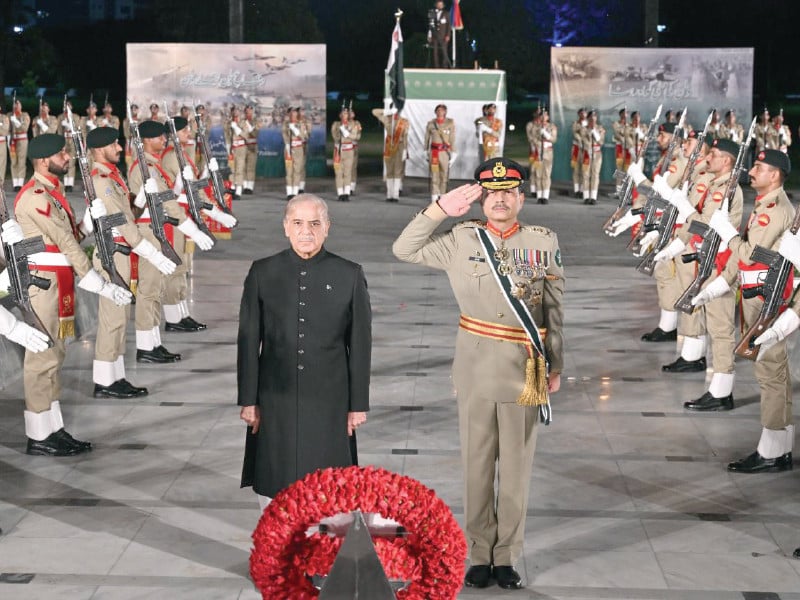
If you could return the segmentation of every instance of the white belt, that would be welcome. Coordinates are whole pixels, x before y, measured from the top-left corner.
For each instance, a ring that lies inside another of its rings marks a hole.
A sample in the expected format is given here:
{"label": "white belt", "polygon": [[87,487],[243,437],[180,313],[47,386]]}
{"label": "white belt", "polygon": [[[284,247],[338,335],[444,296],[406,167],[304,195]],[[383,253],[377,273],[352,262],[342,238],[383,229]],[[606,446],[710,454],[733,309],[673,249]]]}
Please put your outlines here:
{"label": "white belt", "polygon": [[594,144],[592,147],[595,152],[600,151],[602,147],[602,145],[598,144]]}
{"label": "white belt", "polygon": [[64,253],[50,252],[39,252],[28,255],[28,261],[31,266],[44,266],[67,267],[72,266],[68,258]]}
{"label": "white belt", "polygon": [[195,145],[196,143],[196,141],[190,138],[186,143],[185,145],[189,146],[190,145]]}
{"label": "white belt", "polygon": [[543,148],[546,149],[550,149],[553,147],[553,143],[552,142],[544,141],[543,144]]}
{"label": "white belt", "polygon": [[767,270],[749,271],[739,270],[739,281],[742,286],[749,285],[759,285],[763,283],[768,272]]}
{"label": "white belt", "polygon": [[340,150],[345,151],[349,151],[353,150],[354,145],[351,143],[342,143],[340,149]]}
{"label": "white belt", "polygon": [[240,147],[245,145],[247,143],[243,140],[239,139],[235,140],[234,139],[231,145],[233,149],[234,148]]}
{"label": "white belt", "polygon": [[136,220],[137,224],[141,219],[150,219],[149,209],[146,205],[142,213]]}
{"label": "white belt", "polygon": [[28,139],[27,133],[23,133],[19,134],[14,134],[13,137],[14,140],[19,140],[19,141]]}
{"label": "white belt", "polygon": [[304,141],[303,140],[298,138],[299,139],[292,139],[291,143],[291,147],[300,147],[304,145]]}

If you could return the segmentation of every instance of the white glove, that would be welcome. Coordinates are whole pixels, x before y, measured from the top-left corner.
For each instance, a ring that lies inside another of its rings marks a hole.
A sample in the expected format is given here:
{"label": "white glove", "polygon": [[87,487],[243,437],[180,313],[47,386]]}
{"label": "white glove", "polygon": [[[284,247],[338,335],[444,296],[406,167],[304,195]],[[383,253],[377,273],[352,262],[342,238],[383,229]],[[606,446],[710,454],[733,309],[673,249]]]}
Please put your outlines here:
{"label": "white glove", "polygon": [[713,299],[721,297],[730,290],[730,287],[725,279],[718,276],[691,300],[691,304],[694,306],[701,306]]}
{"label": "white glove", "polygon": [[12,245],[18,243],[24,239],[23,231],[17,221],[13,219],[10,219],[2,225],[2,232],[0,232],[0,238],[5,244]]}
{"label": "white glove", "polygon": [[206,234],[199,230],[199,229],[192,219],[188,218],[177,227],[181,232],[192,240],[202,250],[206,251],[212,248],[215,242]]}
{"label": "white glove", "polygon": [[236,227],[237,219],[233,216],[221,210],[217,207],[213,205],[212,209],[202,209],[202,213],[225,227],[230,228]]}
{"label": "white glove", "polygon": [[37,123],[42,133],[47,133],[45,132],[49,131],[49,127],[41,118],[37,118]]}
{"label": "white glove", "polygon": [[627,175],[633,179],[635,185],[637,186],[647,179],[642,170],[642,161],[640,160],[630,164],[627,170]]}
{"label": "white glove", "polygon": [[717,209],[712,215],[709,221],[708,225],[718,233],[723,243],[727,246],[728,242],[734,237],[739,235],[737,229],[729,222],[729,214],[727,210]]}
{"label": "white glove", "polygon": [[584,119],[580,121],[580,123],[582,127],[586,127],[588,123],[588,120]]}
{"label": "white glove", "polygon": [[296,124],[292,123],[289,123],[289,128],[294,135],[294,136],[298,136],[300,135],[300,131]]}
{"label": "white glove", "polygon": [[0,305],[0,335],[4,336],[11,341],[23,346],[28,350],[34,353],[45,351],[48,347],[48,337],[44,334],[23,322],[17,320],[12,313]]}
{"label": "white glove", "polygon": [[657,193],[664,199],[669,199],[673,192],[673,188],[668,184],[665,176],[659,174],[654,176],[653,182],[652,189]]}
{"label": "white glove", "polygon": [[208,164],[208,168],[211,172],[215,172],[219,170],[219,166],[217,160],[213,157],[209,160]]}
{"label": "white glove", "polygon": [[151,177],[149,177],[141,188],[134,200],[134,205],[142,209],[146,204],[146,194],[154,194],[158,192],[158,187],[156,181]]}
{"label": "white glove", "polygon": [[676,188],[667,199],[670,203],[678,209],[680,223],[685,222],[689,216],[696,212],[694,207],[689,203],[687,194],[688,186],[689,185],[685,184],[680,188]]}
{"label": "white glove", "polygon": [[235,135],[239,136],[242,134],[242,130],[238,125],[237,123],[233,122],[231,122],[231,128]]}
{"label": "white glove", "polygon": [[188,200],[186,194],[182,193],[181,193],[177,196],[176,200],[179,204],[184,205],[188,205]]}
{"label": "white glove", "polygon": [[458,154],[455,152],[451,152],[450,154],[449,165],[451,168],[453,164],[454,164],[458,157]]}
{"label": "white glove", "polygon": [[194,180],[195,179],[194,172],[191,166],[187,164],[188,165],[185,165],[182,171],[182,175],[185,180],[190,181]]}
{"label": "white glove", "polygon": [[22,124],[20,120],[14,115],[13,114],[10,118],[11,121],[15,127],[15,128],[19,128]]}
{"label": "white glove", "polygon": [[87,235],[94,231],[90,208],[87,207],[85,211],[79,228]]}
{"label": "white glove", "polygon": [[791,307],[782,313],[764,333],[755,339],[753,343],[761,347],[757,360],[761,359],[767,350],[793,333],[800,325],[800,318]]}
{"label": "white glove", "polygon": [[790,230],[786,230],[781,237],[778,249],[779,254],[789,261],[798,268],[796,265],[800,265],[800,239],[797,234],[792,234]]}
{"label": "white glove", "polygon": [[179,176],[180,177],[176,177],[172,190],[175,195],[179,197],[182,193],[184,188],[184,182],[183,177]]}
{"label": "white glove", "polygon": [[97,124],[90,120],[87,120],[86,124],[88,130],[92,130],[97,127]]}
{"label": "white glove", "polygon": [[731,131],[730,138],[732,142],[738,143],[739,141],[739,139],[738,132],[734,130],[735,131]]}
{"label": "white glove", "polygon": [[340,125],[340,131],[343,137],[348,138],[351,136],[350,132],[344,125]]}
{"label": "white glove", "polygon": [[642,257],[649,253],[652,247],[657,241],[659,236],[659,232],[657,230],[653,230],[646,233],[642,238],[640,242],[640,250],[634,254],[638,257]]}
{"label": "white glove", "polygon": [[107,118],[103,118],[101,122],[103,126],[108,126],[109,124],[109,122]]}
{"label": "white glove", "polygon": [[254,126],[248,121],[245,121],[245,125],[247,129],[247,132],[250,133],[254,130]]}
{"label": "white glove", "polygon": [[484,123],[481,123],[480,126],[479,130],[483,133],[494,134],[494,130],[490,127]]}
{"label": "white glove", "polygon": [[145,259],[156,267],[162,274],[171,275],[175,270],[177,265],[163,254],[151,243],[146,239],[142,239],[137,246],[132,249],[133,252]]}
{"label": "white glove", "polygon": [[541,133],[542,133],[542,135],[546,140],[550,140],[552,137],[552,136],[548,130],[543,129]]}
{"label": "white glove", "polygon": [[681,253],[685,248],[685,244],[681,239],[676,238],[654,256],[654,262],[660,262],[673,259]]}
{"label": "white glove", "polygon": [[108,215],[105,205],[102,200],[97,198],[92,201],[89,211],[92,218],[97,219]]}
{"label": "white glove", "polygon": [[629,209],[621,218],[613,222],[612,225],[613,230],[609,235],[612,237],[616,237],[633,226],[635,224],[641,221],[641,217],[638,215],[633,215]]}
{"label": "white glove", "polygon": [[636,136],[638,139],[642,139],[645,137],[645,133],[640,129],[636,129]]}
{"label": "white glove", "polygon": [[70,125],[68,120],[67,119],[63,119],[61,122],[62,127],[63,127],[66,129],[70,129]]}
{"label": "white glove", "polygon": [[131,292],[117,285],[105,280],[97,270],[90,269],[78,283],[78,287],[85,290],[102,296],[110,300],[119,306],[131,304],[132,296]]}
{"label": "white glove", "polygon": [[600,142],[601,140],[601,136],[599,131],[595,129],[592,129],[591,132],[593,139],[594,137],[595,142]]}

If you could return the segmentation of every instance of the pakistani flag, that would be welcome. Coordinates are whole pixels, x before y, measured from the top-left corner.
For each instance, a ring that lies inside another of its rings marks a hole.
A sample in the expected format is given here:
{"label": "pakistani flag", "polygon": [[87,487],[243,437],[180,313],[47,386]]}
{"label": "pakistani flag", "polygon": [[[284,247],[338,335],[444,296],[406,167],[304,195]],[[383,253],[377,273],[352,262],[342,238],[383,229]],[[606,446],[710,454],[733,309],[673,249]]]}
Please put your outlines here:
{"label": "pakistani flag", "polygon": [[391,47],[386,70],[389,81],[390,94],[395,107],[399,111],[403,109],[406,97],[403,67],[403,38],[399,18],[392,34]]}

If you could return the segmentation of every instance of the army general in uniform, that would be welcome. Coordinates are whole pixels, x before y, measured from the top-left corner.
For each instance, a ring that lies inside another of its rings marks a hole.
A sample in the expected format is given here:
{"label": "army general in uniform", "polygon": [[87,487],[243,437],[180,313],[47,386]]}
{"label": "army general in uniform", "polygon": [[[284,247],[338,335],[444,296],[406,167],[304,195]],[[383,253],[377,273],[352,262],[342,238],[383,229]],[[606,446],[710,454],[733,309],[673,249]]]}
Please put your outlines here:
{"label": "army general in uniform", "polygon": [[[539,418],[548,393],[558,391],[563,363],[562,340],[564,273],[556,234],[547,228],[520,224],[517,218],[525,199],[518,188],[525,178],[521,166],[502,157],[482,162],[474,176],[480,185],[468,184],[447,193],[416,216],[395,241],[392,252],[401,260],[444,270],[448,276],[461,313],[452,374],[457,396],[462,459],[465,481],[465,525],[471,563],[464,582],[470,587],[487,587],[493,577],[502,588],[520,589],[522,579],[513,567],[522,554],[529,485]],[[448,216],[463,216],[475,200],[480,200],[487,221],[465,221],[442,233],[433,233]],[[544,338],[544,354],[549,362],[549,372],[532,368],[539,339]],[[496,495],[494,488],[496,473],[500,484]],[[529,329],[522,329],[527,314]]]}

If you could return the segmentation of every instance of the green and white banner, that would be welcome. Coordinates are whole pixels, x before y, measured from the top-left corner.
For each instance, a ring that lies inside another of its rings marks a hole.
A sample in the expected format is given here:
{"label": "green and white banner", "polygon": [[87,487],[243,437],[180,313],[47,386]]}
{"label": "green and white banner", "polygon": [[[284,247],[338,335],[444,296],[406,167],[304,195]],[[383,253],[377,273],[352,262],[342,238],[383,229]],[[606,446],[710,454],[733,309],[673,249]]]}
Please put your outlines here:
{"label": "green and white banner", "polygon": [[[497,104],[496,117],[506,123],[506,76],[504,71],[492,70],[408,69],[404,69],[406,100],[402,115],[409,120],[409,135],[408,139],[409,157],[406,163],[406,176],[429,177],[429,165],[424,147],[426,125],[435,115],[435,106],[442,103],[448,107],[447,116],[456,122],[456,148],[457,158],[451,167],[450,179],[471,179],[479,161],[479,142],[476,133],[475,120],[482,116],[482,105],[490,103]],[[388,80],[385,94],[388,98]],[[504,141],[504,135],[501,139],[501,146]]]}
{"label": "green and white banner", "polygon": [[687,107],[687,122],[696,127],[702,127],[710,110],[715,107],[722,117],[727,110],[735,109],[739,121],[747,125],[752,118],[753,65],[754,53],[752,48],[633,48],[564,47],[551,49],[550,116],[560,129],[555,149],[553,179],[565,180],[571,179],[570,152],[572,142],[571,127],[581,107],[598,109],[599,121],[606,129],[601,181],[611,181],[615,166],[612,123],[618,119],[618,111],[625,106],[629,113],[639,111],[643,123],[651,120],[659,104],[663,104],[662,116],[668,109],[675,112]]}

